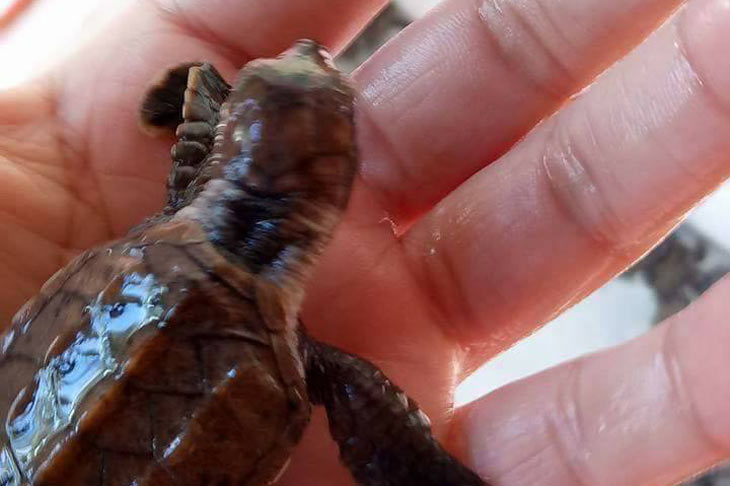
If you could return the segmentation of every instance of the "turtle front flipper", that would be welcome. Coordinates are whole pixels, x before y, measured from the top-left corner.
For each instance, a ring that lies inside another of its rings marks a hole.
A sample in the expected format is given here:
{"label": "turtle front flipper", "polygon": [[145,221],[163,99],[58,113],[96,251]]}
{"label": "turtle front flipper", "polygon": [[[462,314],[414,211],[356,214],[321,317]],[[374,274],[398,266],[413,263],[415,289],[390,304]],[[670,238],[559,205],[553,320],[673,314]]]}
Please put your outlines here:
{"label": "turtle front flipper", "polygon": [[184,63],[169,70],[160,82],[151,88],[143,101],[140,112],[141,125],[149,131],[164,129],[174,130],[178,139],[171,152],[173,164],[168,179],[168,203],[167,212],[175,212],[186,204],[186,191],[197,175],[212,150],[215,130],[220,118],[220,108],[230,92],[230,87],[217,70],[209,63]]}
{"label": "turtle front flipper", "polygon": [[170,69],[149,89],[140,107],[140,123],[145,130],[154,133],[166,129],[174,132],[179,124],[183,122],[182,109],[184,102],[184,94],[187,87],[188,71],[193,67],[202,66],[200,62],[181,64]]}
{"label": "turtle front flipper", "polygon": [[310,339],[302,334],[301,344],[305,358],[307,386],[312,403],[325,406],[332,436],[339,446],[341,458],[359,484],[366,486],[487,486],[482,479],[446,452],[432,436],[429,420],[413,400],[408,397],[376,367],[363,359]]}

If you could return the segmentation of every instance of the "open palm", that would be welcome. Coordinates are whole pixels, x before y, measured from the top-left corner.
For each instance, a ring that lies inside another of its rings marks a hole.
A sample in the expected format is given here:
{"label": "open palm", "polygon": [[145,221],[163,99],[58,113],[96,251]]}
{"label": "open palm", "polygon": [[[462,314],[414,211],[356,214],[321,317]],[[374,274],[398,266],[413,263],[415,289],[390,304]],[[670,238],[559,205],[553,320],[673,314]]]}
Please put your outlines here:
{"label": "open palm", "polygon": [[[372,359],[419,401],[434,420],[437,433],[494,485],[670,484],[724,458],[730,448],[730,374],[715,371],[729,368],[730,329],[724,325],[730,283],[721,283],[700,302],[650,334],[624,346],[565,365],[500,390],[453,414],[453,390],[464,375],[606,281],[650,248],[697,202],[730,173],[730,56],[730,4],[725,0],[693,0],[644,40],[682,2],[678,0],[485,0],[449,0],[378,53],[354,75],[360,96],[358,121],[362,166],[348,214],[310,286],[303,318],[316,336]],[[4,322],[48,277],[78,251],[120,235],[161,206],[171,140],[146,138],[137,128],[137,106],[149,83],[169,66],[189,60],[210,60],[229,78],[249,59],[277,54],[300,36],[315,38],[334,50],[342,47],[382,5],[384,1],[270,0],[263,3],[243,0],[136,1],[70,59],[37,81],[0,94],[0,315]],[[349,485],[320,415],[281,484]],[[632,49],[631,53],[593,82],[595,76]]]}

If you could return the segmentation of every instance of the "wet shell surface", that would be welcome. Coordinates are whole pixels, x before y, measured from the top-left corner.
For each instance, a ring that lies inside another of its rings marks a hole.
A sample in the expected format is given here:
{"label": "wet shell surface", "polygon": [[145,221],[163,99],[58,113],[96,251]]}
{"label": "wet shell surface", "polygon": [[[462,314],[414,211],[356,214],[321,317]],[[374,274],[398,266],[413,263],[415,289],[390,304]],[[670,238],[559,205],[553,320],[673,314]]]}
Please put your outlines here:
{"label": "wet shell surface", "polygon": [[230,265],[210,243],[197,225],[186,222],[170,222],[101,250],[87,252],[51,279],[17,316],[12,329],[2,342],[0,413],[8,417],[0,458],[3,474],[0,484],[10,486],[24,484],[22,477],[33,478],[33,485],[116,485],[256,484],[256,475],[269,476],[272,468],[281,468],[306,423],[308,412],[301,377],[285,375],[301,368],[297,354],[287,347],[287,330],[271,331],[260,317],[252,299],[251,276]]}

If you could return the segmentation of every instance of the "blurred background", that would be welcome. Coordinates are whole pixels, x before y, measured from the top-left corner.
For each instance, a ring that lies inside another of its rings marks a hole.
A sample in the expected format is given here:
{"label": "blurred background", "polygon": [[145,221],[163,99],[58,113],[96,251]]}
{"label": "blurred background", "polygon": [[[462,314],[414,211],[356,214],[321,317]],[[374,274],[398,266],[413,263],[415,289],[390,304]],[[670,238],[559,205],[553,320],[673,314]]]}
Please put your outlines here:
{"label": "blurred background", "polygon": [[[578,356],[621,343],[645,332],[664,318],[680,310],[730,270],[730,225],[725,224],[730,210],[730,184],[726,184],[694,210],[688,217],[666,240],[632,268],[522,342],[495,358],[465,381],[457,391],[456,404],[466,403],[505,384]],[[102,27],[108,15],[90,17],[90,12],[101,4],[98,0],[0,0],[0,66],[0,88],[14,85],[43,69],[53,59],[58,59],[76,46],[81,32],[85,35]],[[337,60],[343,70],[352,71],[389,39],[438,4],[440,0],[394,0]],[[687,484],[694,486],[730,486],[730,470],[720,468]],[[121,0],[104,0],[104,9],[114,10]]]}

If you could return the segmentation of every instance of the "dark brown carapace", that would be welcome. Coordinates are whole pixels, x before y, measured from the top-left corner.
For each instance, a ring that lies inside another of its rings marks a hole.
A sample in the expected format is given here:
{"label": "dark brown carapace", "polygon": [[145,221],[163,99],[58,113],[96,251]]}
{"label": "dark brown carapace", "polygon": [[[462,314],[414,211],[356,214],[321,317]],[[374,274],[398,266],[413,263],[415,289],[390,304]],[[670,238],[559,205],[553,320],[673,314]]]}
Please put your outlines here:
{"label": "dark brown carapace", "polygon": [[369,362],[311,339],[297,321],[306,279],[346,208],[357,164],[353,117],[353,93],[319,44],[302,40],[278,59],[255,61],[244,67],[232,89],[211,65],[196,62],[174,68],[150,91],[141,108],[144,127],[175,130],[178,140],[173,149],[166,208],[120,240],[84,253],[50,279],[17,315],[0,343],[0,412],[6,423],[0,435],[0,486],[263,486],[276,481],[308,421],[312,404],[325,406],[343,460],[359,483],[366,486],[478,486],[484,482],[446,453],[432,437],[427,420],[415,404]]}

